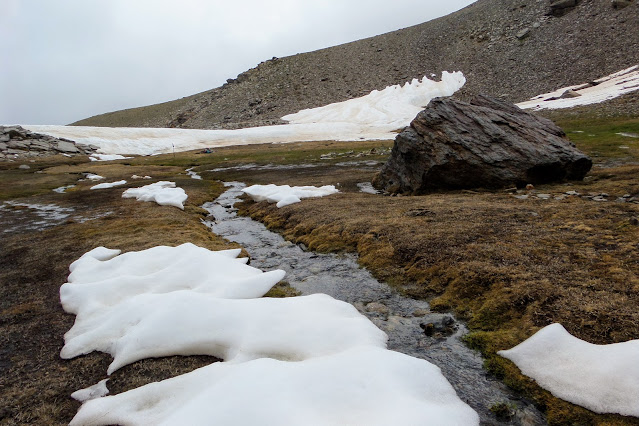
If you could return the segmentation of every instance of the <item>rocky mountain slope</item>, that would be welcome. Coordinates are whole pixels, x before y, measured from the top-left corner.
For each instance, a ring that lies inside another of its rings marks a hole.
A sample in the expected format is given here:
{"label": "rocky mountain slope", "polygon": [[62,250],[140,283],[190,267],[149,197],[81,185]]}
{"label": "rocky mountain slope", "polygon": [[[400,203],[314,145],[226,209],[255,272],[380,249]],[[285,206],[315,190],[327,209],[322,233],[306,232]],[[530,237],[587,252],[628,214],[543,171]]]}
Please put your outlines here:
{"label": "rocky mountain slope", "polygon": [[[634,0],[479,0],[473,4],[453,14],[412,27],[334,47],[284,58],[273,58],[239,75],[219,88],[167,103],[109,113],[78,121],[74,125],[143,127],[232,128],[281,123],[280,117],[304,109],[364,95],[372,90],[433,74],[440,75],[442,70],[462,70],[469,80],[460,97],[482,92],[516,102],[565,86],[595,79],[639,63],[639,30],[639,2]],[[632,105],[636,105],[637,97],[633,97]]]}

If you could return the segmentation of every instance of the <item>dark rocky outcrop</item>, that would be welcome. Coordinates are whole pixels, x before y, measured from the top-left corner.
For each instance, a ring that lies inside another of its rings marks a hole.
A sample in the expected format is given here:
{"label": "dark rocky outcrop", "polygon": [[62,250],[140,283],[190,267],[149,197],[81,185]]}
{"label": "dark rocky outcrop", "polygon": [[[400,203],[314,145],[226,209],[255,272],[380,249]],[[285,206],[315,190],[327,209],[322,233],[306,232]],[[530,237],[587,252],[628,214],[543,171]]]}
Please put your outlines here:
{"label": "dark rocky outcrop", "polygon": [[88,155],[96,151],[97,147],[81,145],[69,140],[32,132],[19,126],[0,126],[0,161],[32,157],[39,157],[60,154],[65,154],[70,156],[79,155]]}
{"label": "dark rocky outcrop", "polygon": [[433,100],[396,138],[391,157],[373,181],[374,187],[393,193],[422,193],[439,189],[488,188],[553,182],[567,179],[581,180],[592,166],[592,161],[569,141],[562,130],[549,120],[526,112],[512,104],[481,95],[467,103],[450,98]]}

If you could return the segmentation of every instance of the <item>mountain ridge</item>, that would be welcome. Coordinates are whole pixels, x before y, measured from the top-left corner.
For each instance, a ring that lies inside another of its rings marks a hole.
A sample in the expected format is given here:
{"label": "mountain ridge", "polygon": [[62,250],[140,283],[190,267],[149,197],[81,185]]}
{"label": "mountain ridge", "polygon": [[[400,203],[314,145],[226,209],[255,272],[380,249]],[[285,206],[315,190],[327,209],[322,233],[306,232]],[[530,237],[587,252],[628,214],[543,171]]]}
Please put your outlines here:
{"label": "mountain ridge", "polygon": [[458,96],[463,98],[478,93],[486,93],[516,102],[565,86],[593,80],[639,63],[639,52],[633,47],[639,45],[639,3],[630,0],[627,7],[619,8],[607,1],[595,0],[575,1],[576,5],[562,10],[558,17],[556,4],[569,2],[553,0],[479,0],[465,8],[446,16],[421,24],[377,36],[311,52],[265,61],[217,88],[170,102],[108,113],[77,121],[73,125],[137,127],[169,127],[210,129],[246,127],[284,123],[279,117],[307,108],[311,108],[362,96],[373,90],[446,71],[463,71],[468,81]]}

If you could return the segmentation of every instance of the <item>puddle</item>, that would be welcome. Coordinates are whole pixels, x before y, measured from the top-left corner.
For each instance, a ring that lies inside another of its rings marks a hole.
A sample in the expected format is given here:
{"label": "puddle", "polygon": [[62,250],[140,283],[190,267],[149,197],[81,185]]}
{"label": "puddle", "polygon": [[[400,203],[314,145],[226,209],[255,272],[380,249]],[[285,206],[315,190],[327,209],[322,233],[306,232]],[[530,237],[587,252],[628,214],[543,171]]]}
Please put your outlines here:
{"label": "puddle", "polygon": [[377,195],[382,193],[382,191],[380,191],[374,188],[371,182],[360,182],[362,183],[357,183],[357,187],[359,188],[360,192]]}
{"label": "puddle", "polygon": [[112,211],[93,214],[81,215],[76,214],[76,209],[50,204],[21,203],[10,201],[0,204],[0,234],[10,234],[34,231],[40,231],[66,223],[69,220],[79,223],[83,223],[92,220],[98,219],[112,214]]}
{"label": "puddle", "polygon": [[202,178],[198,173],[193,171],[194,167],[187,169],[186,170],[187,175],[191,177],[192,179],[201,180],[202,180]]}
{"label": "puddle", "polygon": [[[483,424],[502,424],[527,425],[546,424],[542,415],[529,403],[516,395],[500,382],[488,376],[482,365],[483,360],[478,353],[467,348],[460,339],[467,331],[464,325],[454,320],[450,315],[430,312],[428,303],[403,297],[386,285],[377,281],[368,271],[358,265],[356,256],[348,254],[319,254],[307,251],[283,239],[280,235],[267,230],[264,225],[246,217],[238,217],[233,206],[237,201],[245,184],[234,182],[225,184],[229,189],[216,200],[202,205],[212,216],[204,222],[217,234],[242,245],[251,254],[251,265],[263,270],[282,269],[287,272],[285,280],[303,294],[326,293],[337,299],[349,302],[389,335],[389,349],[427,360],[440,367],[443,373],[456,390],[460,398],[478,412]],[[499,402],[516,408],[514,417],[509,421],[499,421],[489,409]]]}

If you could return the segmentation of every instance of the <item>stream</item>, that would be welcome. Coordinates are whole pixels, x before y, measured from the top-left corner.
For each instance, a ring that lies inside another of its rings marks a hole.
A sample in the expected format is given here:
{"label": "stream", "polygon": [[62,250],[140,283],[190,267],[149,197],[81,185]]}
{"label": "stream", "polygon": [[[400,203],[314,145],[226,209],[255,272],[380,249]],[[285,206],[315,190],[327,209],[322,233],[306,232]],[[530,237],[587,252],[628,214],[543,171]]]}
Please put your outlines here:
{"label": "stream", "polygon": [[[483,360],[480,354],[464,345],[460,338],[467,332],[466,327],[449,314],[432,313],[427,302],[401,296],[386,284],[378,282],[368,271],[358,265],[356,256],[351,254],[319,254],[308,251],[286,240],[280,235],[267,230],[264,225],[249,218],[237,216],[234,204],[242,193],[243,183],[231,182],[225,184],[229,189],[214,201],[202,205],[211,214],[205,222],[216,234],[241,245],[250,253],[252,266],[263,270],[282,269],[286,271],[285,280],[304,295],[316,293],[324,293],[341,300],[351,303],[389,336],[388,348],[415,357],[424,359],[438,366],[461,398],[479,414],[482,424],[489,425],[533,425],[546,424],[543,415],[529,402],[516,395],[497,379],[489,376],[482,366]],[[489,409],[497,404],[505,404],[511,412],[510,418],[498,419]]]}

